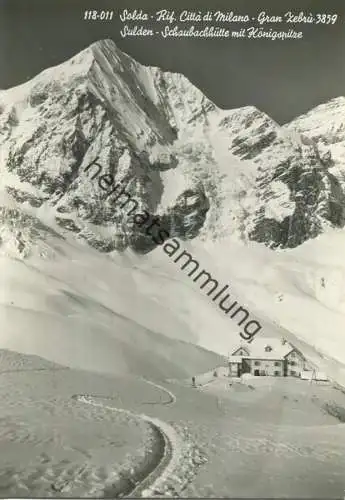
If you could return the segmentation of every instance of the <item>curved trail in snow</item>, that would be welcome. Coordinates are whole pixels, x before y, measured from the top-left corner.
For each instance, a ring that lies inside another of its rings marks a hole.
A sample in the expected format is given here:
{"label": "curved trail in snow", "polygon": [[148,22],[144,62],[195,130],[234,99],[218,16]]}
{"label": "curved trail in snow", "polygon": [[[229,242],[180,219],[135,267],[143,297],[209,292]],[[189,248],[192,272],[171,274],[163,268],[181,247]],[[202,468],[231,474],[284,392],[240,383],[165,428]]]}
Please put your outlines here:
{"label": "curved trail in snow", "polygon": [[[148,424],[156,437],[157,451],[153,453],[153,457],[143,471],[139,472],[131,478],[127,478],[120,487],[121,491],[116,492],[119,497],[129,496],[134,497],[151,497],[155,495],[162,496],[168,491],[174,489],[165,483],[172,478],[179,464],[183,458],[183,443],[181,438],[172,426],[160,419],[151,417],[145,414],[138,414],[131,411],[120,408],[109,406],[95,401],[96,398],[106,399],[106,397],[90,395],[74,395],[72,398],[87,404],[131,416],[140,419]],[[147,383],[165,392],[169,397],[168,401],[148,403],[143,404],[153,404],[170,405],[176,403],[176,397],[172,392],[156,383],[143,379]]]}
{"label": "curved trail in snow", "polygon": [[169,390],[162,386],[158,384],[143,378],[142,380],[146,383],[152,386],[161,390],[166,394],[167,394],[169,399],[167,401],[163,402],[145,403],[146,404],[160,404],[168,406],[176,403],[176,396]]}

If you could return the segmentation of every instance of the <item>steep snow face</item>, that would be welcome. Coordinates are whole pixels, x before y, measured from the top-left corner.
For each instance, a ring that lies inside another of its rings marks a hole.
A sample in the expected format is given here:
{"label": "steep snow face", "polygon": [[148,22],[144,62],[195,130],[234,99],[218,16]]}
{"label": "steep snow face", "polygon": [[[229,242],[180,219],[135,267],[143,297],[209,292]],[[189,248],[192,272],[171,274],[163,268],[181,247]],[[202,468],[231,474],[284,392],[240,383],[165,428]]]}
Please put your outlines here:
{"label": "steep snow face", "polygon": [[[23,85],[0,93],[0,148],[2,187],[9,196],[33,209],[31,214],[64,234],[71,232],[79,239],[104,252],[129,248],[142,252],[151,251],[156,245],[132,220],[133,206],[124,195],[110,195],[99,184],[99,177],[104,174],[109,184],[122,186],[135,202],[137,211],[149,214],[151,220],[155,217],[169,234],[187,240],[196,237],[213,240],[230,235],[240,241],[256,240],[272,247],[294,247],[323,231],[327,226],[343,227],[343,191],[323,160],[314,142],[307,143],[300,135],[280,127],[265,114],[252,107],[228,111],[220,110],[183,76],[143,66],[119,50],[112,41],[107,40],[95,43],[65,63],[47,70]],[[86,174],[85,170],[95,159],[99,166],[94,165]]]}
{"label": "steep snow face", "polygon": [[340,96],[318,106],[312,109],[307,113],[300,116],[284,127],[289,130],[295,130],[299,133],[301,133],[312,139],[316,142],[321,153],[330,166],[331,172],[338,177],[343,186],[345,182],[345,125],[344,121],[345,107],[345,96]]}
{"label": "steep snow face", "polygon": [[329,225],[341,227],[345,224],[344,207],[345,200],[343,190],[338,181],[328,170],[330,165],[325,155],[320,154],[316,143],[293,131],[280,127],[265,114],[253,108],[248,107],[230,112],[221,125],[235,135],[231,143],[231,152],[242,159],[253,161],[257,165],[256,190],[257,202],[252,220],[249,219],[249,238],[261,242],[274,248],[296,247],[305,241],[318,235]]}

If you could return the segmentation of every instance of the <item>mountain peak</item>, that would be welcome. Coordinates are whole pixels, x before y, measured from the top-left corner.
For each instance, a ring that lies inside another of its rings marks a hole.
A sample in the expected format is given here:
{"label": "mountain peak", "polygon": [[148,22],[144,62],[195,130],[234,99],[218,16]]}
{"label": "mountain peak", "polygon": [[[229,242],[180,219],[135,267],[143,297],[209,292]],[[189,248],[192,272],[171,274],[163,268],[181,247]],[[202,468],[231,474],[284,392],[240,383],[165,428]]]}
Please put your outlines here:
{"label": "mountain peak", "polygon": [[123,54],[123,52],[119,49],[114,41],[110,39],[102,39],[94,42],[87,47],[84,51],[92,51],[96,58],[98,54],[102,53],[106,53],[110,51],[115,53],[116,52]]}
{"label": "mountain peak", "polygon": [[123,69],[123,63],[128,62],[126,63],[132,62],[133,64],[137,64],[132,58],[119,49],[113,40],[109,39],[103,39],[92,43],[92,44],[77,54],[65,63],[71,65],[80,64],[83,60],[85,63],[85,67],[88,71],[92,65],[92,64],[97,63],[101,66],[107,66],[108,72],[111,65],[111,71]]}
{"label": "mountain peak", "polygon": [[[342,190],[328,171],[331,161],[328,156],[320,155],[313,141],[307,144],[298,133],[282,128],[264,113],[252,106],[231,110],[221,110],[182,75],[142,65],[120,50],[112,40],[99,40],[64,63],[42,72],[29,82],[0,94],[0,150],[9,180],[5,189],[19,203],[29,203],[33,209],[43,206],[53,211],[54,228],[76,233],[77,237],[104,251],[130,247],[146,251],[152,249],[152,243],[138,230],[128,224],[123,212],[115,207],[112,200],[106,199],[101,187],[85,174],[85,167],[92,165],[92,174],[99,168],[115,182],[126,181],[128,192],[151,217],[159,217],[169,234],[187,239],[199,235],[203,238],[217,238],[229,233],[242,240],[252,239],[273,247],[297,246],[307,239],[315,236],[329,224],[342,227],[345,222]],[[330,138],[334,141],[344,133],[340,128],[331,131]]]}

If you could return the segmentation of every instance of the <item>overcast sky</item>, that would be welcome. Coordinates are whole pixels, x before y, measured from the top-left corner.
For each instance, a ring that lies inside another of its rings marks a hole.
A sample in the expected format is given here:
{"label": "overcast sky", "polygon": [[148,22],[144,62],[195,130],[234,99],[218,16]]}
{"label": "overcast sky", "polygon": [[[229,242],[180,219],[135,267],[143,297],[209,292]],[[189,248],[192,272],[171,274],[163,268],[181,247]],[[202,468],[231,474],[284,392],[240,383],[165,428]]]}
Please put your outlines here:
{"label": "overcast sky", "polygon": [[[184,74],[220,107],[230,108],[253,104],[282,124],[318,104],[336,96],[345,95],[345,0],[203,0],[0,0],[0,88],[7,88],[24,82],[42,70],[65,60],[98,39],[111,38],[125,51],[141,62]],[[163,8],[180,9],[214,10],[219,9],[253,15],[263,10],[278,15],[290,10],[313,12],[338,13],[342,18],[334,25],[324,26],[316,25],[291,26],[298,31],[303,28],[304,36],[302,40],[273,41],[267,40],[224,40],[129,38],[122,39],[120,35],[121,24],[118,19],[118,13],[124,8],[140,8],[152,11]],[[113,9],[115,13],[113,22],[92,22],[82,20],[85,9]]]}

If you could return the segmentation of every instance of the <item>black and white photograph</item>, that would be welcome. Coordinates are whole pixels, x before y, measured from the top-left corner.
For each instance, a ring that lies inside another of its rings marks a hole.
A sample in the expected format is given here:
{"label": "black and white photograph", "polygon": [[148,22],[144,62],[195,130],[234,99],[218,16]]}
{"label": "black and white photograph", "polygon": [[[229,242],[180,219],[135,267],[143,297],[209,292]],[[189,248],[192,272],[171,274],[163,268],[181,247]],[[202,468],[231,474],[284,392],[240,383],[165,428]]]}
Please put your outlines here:
{"label": "black and white photograph", "polygon": [[185,0],[0,0],[0,499],[127,498],[345,499],[345,3],[341,0]]}

